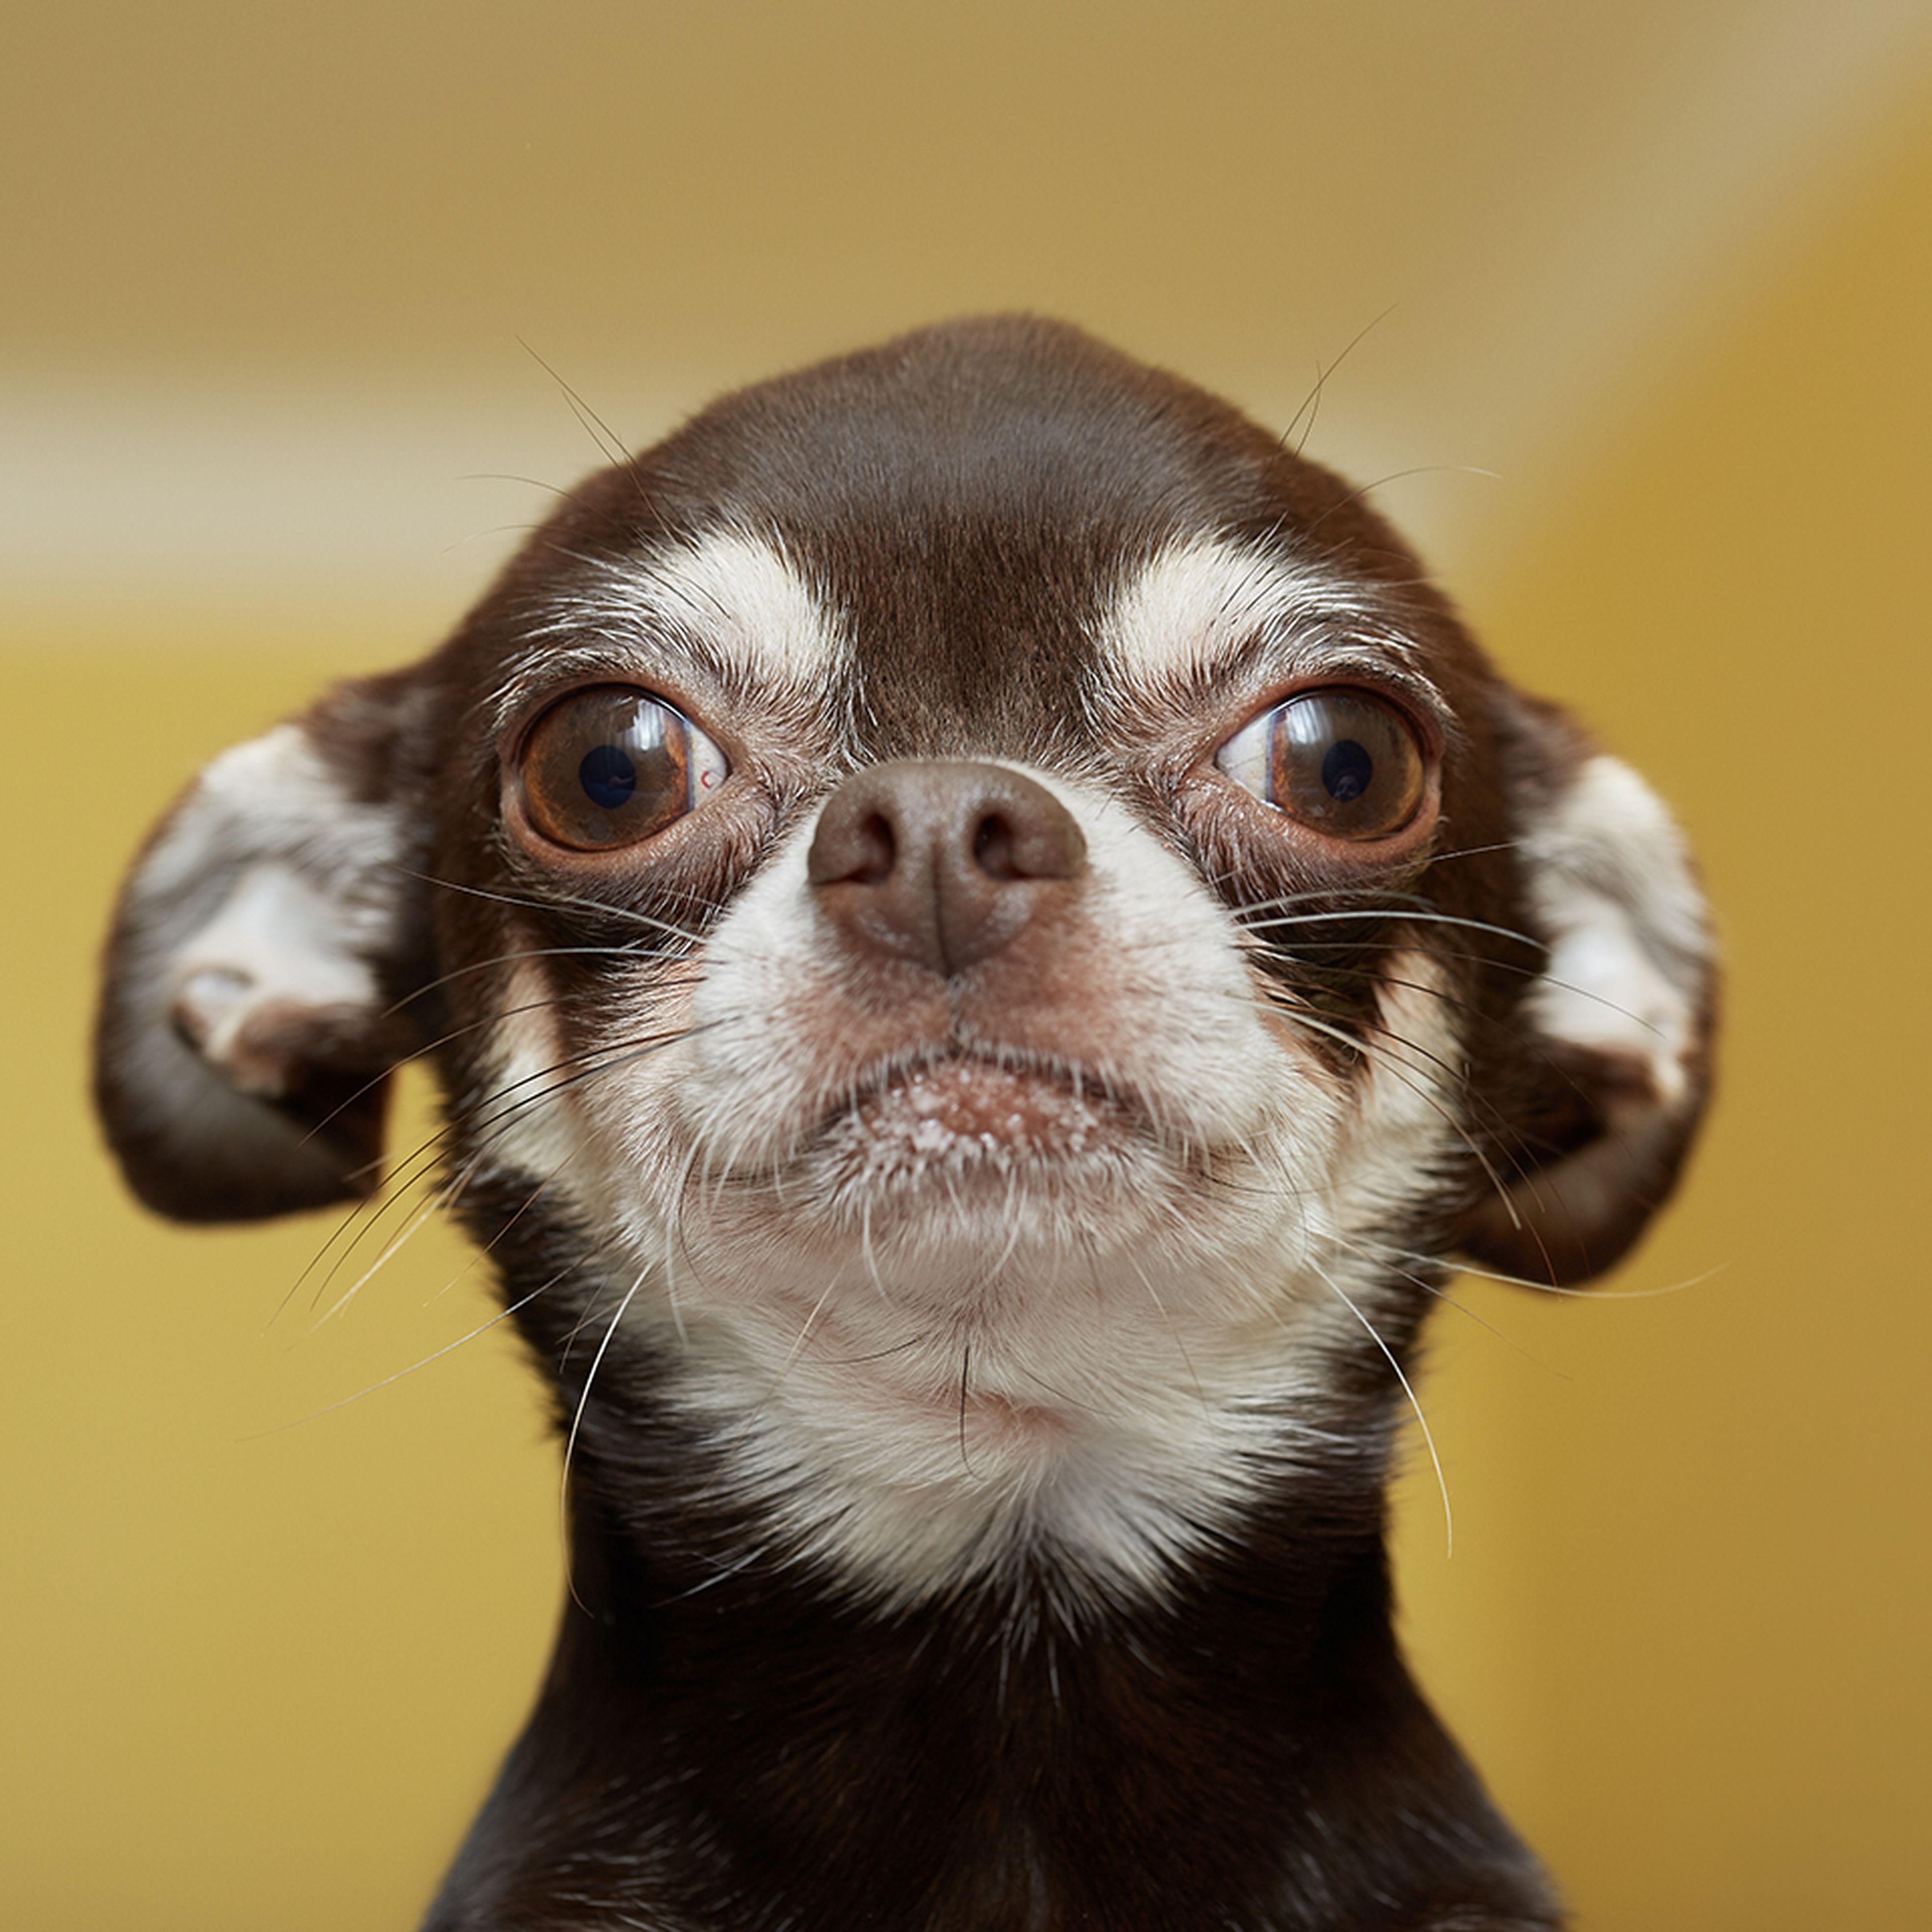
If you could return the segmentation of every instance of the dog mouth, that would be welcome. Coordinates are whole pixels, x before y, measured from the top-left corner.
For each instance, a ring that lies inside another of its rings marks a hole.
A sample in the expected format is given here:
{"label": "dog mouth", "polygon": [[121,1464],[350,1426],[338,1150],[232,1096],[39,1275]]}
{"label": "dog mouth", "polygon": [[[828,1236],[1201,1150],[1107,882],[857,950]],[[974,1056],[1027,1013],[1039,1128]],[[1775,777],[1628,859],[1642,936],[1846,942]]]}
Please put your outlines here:
{"label": "dog mouth", "polygon": [[958,1054],[880,1070],[827,1123],[824,1140],[852,1174],[880,1179],[937,1169],[956,1174],[981,1167],[1005,1172],[1023,1164],[1051,1166],[1118,1154],[1144,1132],[1144,1116],[1129,1098],[1088,1070],[1033,1059],[1011,1061]]}

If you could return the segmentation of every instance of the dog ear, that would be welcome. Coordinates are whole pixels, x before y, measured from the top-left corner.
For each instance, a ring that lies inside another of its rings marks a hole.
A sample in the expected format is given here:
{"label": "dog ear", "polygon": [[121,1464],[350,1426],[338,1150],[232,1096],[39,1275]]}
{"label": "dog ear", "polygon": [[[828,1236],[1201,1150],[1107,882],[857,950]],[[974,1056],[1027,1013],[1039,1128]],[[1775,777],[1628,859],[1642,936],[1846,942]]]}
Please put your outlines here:
{"label": "dog ear", "polygon": [[1540,1282],[1571,1285],[1600,1274],[1624,1256],[1671,1192],[1708,1100],[1715,994],[1714,948],[1705,902],[1681,834],[1660,801],[1628,766],[1593,748],[1554,708],[1524,703],[1513,720],[1519,862],[1530,928],[1547,952],[1515,1016],[1523,1085],[1504,1112],[1514,1137],[1504,1148],[1504,1188],[1479,1202],[1460,1232],[1462,1250],[1474,1261]]}
{"label": "dog ear", "polygon": [[377,1185],[387,1072],[420,1042],[414,1020],[394,1004],[421,916],[411,867],[421,870],[403,787],[407,723],[422,700],[406,677],[342,686],[309,712],[218,757],[175,805],[151,837],[124,887],[106,951],[104,992],[96,1030],[95,1096],[108,1139],[136,1193],[159,1212],[190,1221],[256,1219],[367,1195]]}

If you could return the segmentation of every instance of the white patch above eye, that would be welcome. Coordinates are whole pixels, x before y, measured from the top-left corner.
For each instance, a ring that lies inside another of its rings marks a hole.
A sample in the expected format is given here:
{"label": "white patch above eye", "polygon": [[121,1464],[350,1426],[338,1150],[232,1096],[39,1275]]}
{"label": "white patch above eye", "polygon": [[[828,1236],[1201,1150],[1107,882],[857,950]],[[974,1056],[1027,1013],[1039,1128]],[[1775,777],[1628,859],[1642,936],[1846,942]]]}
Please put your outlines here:
{"label": "white patch above eye", "polygon": [[1588,760],[1550,814],[1528,832],[1522,850],[1531,903],[1551,947],[1547,968],[1528,998],[1531,1015],[1544,1034],[1572,1046],[1635,1060],[1647,1070],[1656,1098],[1666,1111],[1675,1110],[1690,1090],[1688,1058],[1696,1038],[1711,946],[1706,914],[1682,836],[1662,804],[1630,766],[1601,754]]}
{"label": "white patch above eye", "polygon": [[1366,645],[1399,668],[1412,668],[1412,648],[1394,628],[1372,592],[1359,584],[1283,555],[1214,537],[1196,537],[1172,544],[1127,575],[1118,587],[1100,630],[1119,686],[1125,688],[1192,680],[1208,674],[1259,634],[1273,634],[1291,652],[1298,644],[1310,652],[1343,641]]}
{"label": "white patch above eye", "polygon": [[520,655],[500,693],[496,707],[500,728],[523,703],[532,680],[578,674],[635,675],[640,648],[671,646],[706,659],[728,681],[764,690],[780,686],[803,694],[835,687],[850,652],[840,620],[780,547],[768,538],[728,526],[632,558],[585,557],[587,575],[551,605],[552,616],[530,631],[536,647]]}

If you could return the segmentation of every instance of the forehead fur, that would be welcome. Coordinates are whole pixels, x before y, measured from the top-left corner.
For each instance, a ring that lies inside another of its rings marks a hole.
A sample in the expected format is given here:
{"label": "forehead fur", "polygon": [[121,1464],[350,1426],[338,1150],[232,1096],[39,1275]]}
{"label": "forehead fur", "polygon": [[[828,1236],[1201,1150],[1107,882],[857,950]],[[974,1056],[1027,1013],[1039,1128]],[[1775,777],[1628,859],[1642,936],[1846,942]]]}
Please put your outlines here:
{"label": "forehead fur", "polygon": [[[1039,754],[1072,749],[1096,677],[1095,650],[1125,575],[1182,545],[1210,543],[1280,560],[1315,580],[1390,587],[1414,580],[1414,560],[1344,484],[1205,391],[1126,358],[1070,328],[1027,318],[989,318],[932,328],[726,396],[656,448],[591,481],[552,524],[547,554],[575,556],[584,580],[566,596],[671,552],[692,553],[728,531],[768,544],[850,638],[862,749],[875,758],[1029,747]],[[559,616],[555,575],[545,585],[548,608],[518,613],[525,632]]]}

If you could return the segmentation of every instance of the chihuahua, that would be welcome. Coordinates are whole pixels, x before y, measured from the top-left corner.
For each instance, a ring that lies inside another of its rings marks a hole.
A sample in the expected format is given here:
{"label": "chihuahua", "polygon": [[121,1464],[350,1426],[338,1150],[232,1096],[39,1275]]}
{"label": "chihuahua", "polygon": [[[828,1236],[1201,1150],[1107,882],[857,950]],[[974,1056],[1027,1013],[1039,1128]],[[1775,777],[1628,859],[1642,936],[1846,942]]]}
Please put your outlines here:
{"label": "chihuahua", "polygon": [[1522,1932],[1562,1923],[1553,1891],[1411,1682],[1392,1636],[1384,1496],[1423,1316],[1459,1264],[1546,1285],[1579,1283],[1622,1257],[1672,1186],[1706,1099],[1713,992],[1707,915],[1679,834],[1650,790],[1556,709],[1506,684],[1364,495],[1211,396],[1058,324],[1009,317],[939,326],[735,394],[567,497],[444,646],[413,669],[353,684],[212,764],[164,820],[133,870],[109,947],[96,1083],[108,1136],[141,1198],[189,1221],[266,1216],[369,1196],[379,1179],[386,1075],[422,1054],[441,1082],[442,1183],[551,1388],[567,1471],[572,1588],[536,1706],[427,1919],[429,1932]]}

